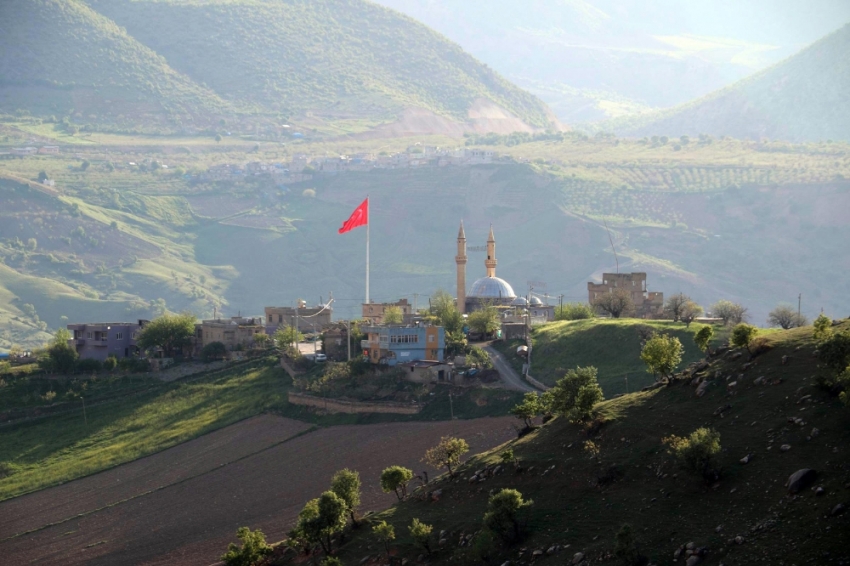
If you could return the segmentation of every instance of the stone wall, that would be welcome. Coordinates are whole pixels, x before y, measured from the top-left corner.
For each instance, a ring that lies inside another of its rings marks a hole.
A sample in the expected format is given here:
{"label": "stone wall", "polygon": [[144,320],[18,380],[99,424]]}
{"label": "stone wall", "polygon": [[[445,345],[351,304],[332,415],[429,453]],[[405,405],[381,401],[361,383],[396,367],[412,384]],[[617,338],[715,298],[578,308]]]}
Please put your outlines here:
{"label": "stone wall", "polygon": [[417,414],[422,410],[420,405],[386,402],[361,402],[317,397],[297,392],[289,392],[288,398],[291,404],[314,407],[329,413],[344,413],[351,414],[374,413],[411,414]]}

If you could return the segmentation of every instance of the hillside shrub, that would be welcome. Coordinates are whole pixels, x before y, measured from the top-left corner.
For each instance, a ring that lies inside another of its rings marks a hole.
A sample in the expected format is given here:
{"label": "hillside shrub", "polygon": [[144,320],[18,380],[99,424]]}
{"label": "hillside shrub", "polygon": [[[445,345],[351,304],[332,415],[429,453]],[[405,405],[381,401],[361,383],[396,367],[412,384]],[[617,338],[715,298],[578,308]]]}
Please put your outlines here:
{"label": "hillside shrub", "polygon": [[102,366],[105,371],[114,371],[118,365],[118,361],[115,356],[109,355],[103,363]]}
{"label": "hillside shrub", "polygon": [[489,369],[494,366],[490,357],[482,348],[475,346],[468,346],[466,350],[466,365],[470,367],[474,367],[482,369]]}
{"label": "hillside shrub", "polygon": [[808,323],[806,317],[800,314],[790,304],[780,304],[769,313],[768,318],[768,324],[774,327],[778,326],[785,330],[792,328],[804,326]]}
{"label": "hillside shrub", "polygon": [[668,446],[669,450],[675,457],[683,468],[695,474],[699,474],[707,481],[713,481],[718,475],[715,458],[721,452],[720,434],[711,428],[700,427],[687,437],[680,437],[672,435],[663,439],[663,443]]}
{"label": "hillside shrub", "polygon": [[640,358],[646,364],[648,372],[656,376],[656,379],[668,377],[672,374],[681,362],[684,352],[684,348],[679,339],[676,337],[664,334],[657,334],[648,340],[644,345],[641,351]]}
{"label": "hillside shrub", "polygon": [[523,401],[511,408],[509,412],[524,422],[526,429],[533,427],[533,419],[541,413],[542,409],[540,397],[536,392],[527,392],[524,396]]}
{"label": "hillside shrub", "polygon": [[227,552],[221,556],[221,560],[228,566],[252,566],[260,560],[272,553],[272,548],[267,544],[264,533],[259,530],[252,531],[247,527],[240,527],[237,532],[237,537],[242,543],[241,547],[233,543],[229,544]]}
{"label": "hillside shrub", "polygon": [[831,370],[841,372],[845,370],[850,363],[850,331],[845,330],[837,333],[833,333],[818,345],[818,353],[819,360],[823,365]]}
{"label": "hillside shrub", "polygon": [[698,348],[705,353],[708,353],[710,343],[714,336],[714,329],[710,326],[703,326],[694,336],[694,341]]}
{"label": "hillside shrub", "polygon": [[523,512],[533,504],[532,500],[524,500],[522,494],[516,489],[503,489],[490,497],[488,507],[483,519],[484,527],[498,536],[505,542],[509,544],[516,542],[521,538],[524,529]]}
{"label": "hillside shrub", "polygon": [[730,338],[730,344],[735,347],[742,348],[746,348],[752,357],[751,344],[758,332],[758,328],[754,326],[744,323],[738,323],[733,329]]}
{"label": "hillside shrub", "polygon": [[431,534],[434,526],[423,523],[417,518],[413,518],[412,522],[408,529],[412,539],[414,540],[415,544],[419,546],[425,550],[428,556],[432,554],[430,542],[431,538]]}
{"label": "hillside shrub", "polygon": [[385,521],[381,521],[372,527],[372,531],[378,541],[384,545],[388,557],[390,553],[390,544],[395,538],[395,534],[394,527]]}
{"label": "hillside shrub", "polygon": [[820,341],[827,339],[832,333],[831,329],[832,323],[831,319],[822,313],[814,320],[813,325],[814,329],[813,336],[815,340]]}
{"label": "hillside shrub", "polygon": [[590,304],[578,302],[567,303],[557,308],[555,314],[556,320],[580,320],[594,318],[595,314],[593,307]]}
{"label": "hillside shrub", "polygon": [[625,524],[617,532],[615,538],[615,549],[614,553],[616,557],[620,559],[625,566],[633,566],[642,562],[639,557],[637,549],[635,534],[630,524]]}
{"label": "hillside shrub", "polygon": [[557,381],[554,387],[550,390],[553,413],[562,415],[574,422],[585,420],[592,414],[593,406],[605,398],[597,379],[597,369],[591,366],[583,368],[579,367],[567,371],[564,377]]}
{"label": "hillside shrub", "polygon": [[473,559],[482,564],[489,564],[497,551],[494,534],[487,529],[481,529],[474,537],[472,544],[472,555]]}
{"label": "hillside shrub", "polygon": [[382,490],[386,493],[395,492],[399,501],[406,497],[408,484],[413,477],[413,471],[407,468],[395,465],[397,466],[391,466],[383,470],[380,477],[380,483]]}

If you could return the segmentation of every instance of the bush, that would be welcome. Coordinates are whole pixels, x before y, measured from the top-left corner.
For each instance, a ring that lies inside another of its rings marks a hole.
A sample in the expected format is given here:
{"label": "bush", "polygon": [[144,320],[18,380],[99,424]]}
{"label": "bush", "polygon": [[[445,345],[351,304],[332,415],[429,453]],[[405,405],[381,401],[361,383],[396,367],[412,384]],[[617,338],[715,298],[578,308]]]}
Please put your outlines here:
{"label": "bush", "polygon": [[819,352],[819,361],[828,368],[834,371],[844,371],[850,363],[850,331],[842,331],[844,332],[835,333],[819,344],[818,348]]}
{"label": "bush", "polygon": [[551,392],[552,412],[566,416],[570,421],[579,421],[587,419],[591,414],[594,405],[605,398],[597,380],[597,369],[593,366],[584,368],[579,367],[566,373],[564,377],[557,381]]}
{"label": "bush", "polygon": [[663,439],[663,443],[667,445],[682,467],[693,473],[702,475],[708,482],[716,477],[717,473],[715,469],[715,458],[721,449],[719,432],[701,426],[686,438],[678,437],[674,435]]}
{"label": "bush", "polygon": [[489,355],[481,348],[474,346],[467,347],[466,360],[466,366],[475,367],[482,369],[489,369],[493,367],[492,361]]}
{"label": "bush", "polygon": [[388,556],[389,556],[389,545],[395,538],[394,527],[385,521],[381,521],[373,526],[372,531],[376,537],[384,546]]}
{"label": "bush", "polygon": [[489,498],[488,509],[484,516],[483,521],[485,528],[502,538],[507,543],[512,543],[517,541],[521,538],[524,525],[521,516],[522,512],[533,504],[532,500],[524,501],[521,493],[514,489],[504,489]]}
{"label": "bush", "polygon": [[114,371],[118,365],[118,359],[114,356],[109,356],[103,363],[103,369],[107,371]]}
{"label": "bush", "polygon": [[758,328],[745,323],[738,323],[733,329],[730,338],[730,344],[733,346],[746,348],[748,352],[752,355],[752,351],[749,349],[751,344],[758,332]]}
{"label": "bush", "polygon": [[99,360],[93,359],[83,359],[78,361],[77,366],[77,370],[82,373],[95,373],[101,371],[103,366]]}
{"label": "bush", "polygon": [[831,319],[825,315],[821,313],[815,320],[813,324],[814,328],[813,336],[815,340],[821,341],[827,339],[832,333],[831,329],[832,323]]}
{"label": "bush", "polygon": [[380,478],[380,483],[382,490],[386,493],[395,492],[400,501],[406,496],[407,485],[413,477],[413,471],[407,468],[400,466],[390,466],[382,471]]}
{"label": "bush", "polygon": [[433,530],[433,526],[421,522],[418,518],[414,518],[409,528],[409,530],[411,537],[417,545],[423,548],[429,556],[431,555],[430,540],[431,534]]}
{"label": "bush", "polygon": [[709,349],[709,345],[714,335],[714,329],[710,326],[703,326],[694,336],[694,341],[698,348],[705,353],[707,353]]}
{"label": "bush", "polygon": [[214,341],[204,346],[201,350],[200,354],[203,361],[208,362],[221,359],[226,356],[226,347],[222,342]]}
{"label": "bush", "polygon": [[556,320],[576,320],[589,319],[595,317],[595,313],[592,306],[586,303],[576,302],[574,303],[567,303],[557,308],[555,314]]}
{"label": "bush", "polygon": [[615,541],[615,555],[627,566],[632,566],[639,563],[634,532],[631,526],[625,523],[616,534]]}
{"label": "bush", "polygon": [[227,552],[221,556],[221,560],[228,566],[252,566],[264,557],[269,555],[272,551],[271,547],[266,543],[265,536],[261,530],[252,531],[246,527],[240,527],[237,532],[237,538],[242,542],[242,546],[240,547],[233,543],[229,544]]}
{"label": "bush", "polygon": [[460,459],[462,455],[469,451],[469,447],[467,443],[464,439],[446,436],[442,438],[438,445],[427,450],[423,460],[430,465],[439,469],[444,467],[447,468],[450,477],[454,477],[454,468],[460,464]]}

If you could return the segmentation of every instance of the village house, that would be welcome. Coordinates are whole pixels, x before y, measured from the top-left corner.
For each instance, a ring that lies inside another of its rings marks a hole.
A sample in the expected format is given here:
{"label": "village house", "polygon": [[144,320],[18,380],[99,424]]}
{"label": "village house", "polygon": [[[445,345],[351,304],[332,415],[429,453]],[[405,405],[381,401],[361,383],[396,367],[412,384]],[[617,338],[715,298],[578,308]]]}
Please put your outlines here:
{"label": "village house", "polygon": [[301,332],[319,332],[331,324],[332,320],[333,309],[327,305],[318,305],[314,307],[307,307],[306,301],[299,300],[296,307],[265,307],[265,321],[267,334],[271,335],[279,329],[291,326],[296,328]]}
{"label": "village house", "polygon": [[119,359],[132,357],[138,355],[138,349],[136,341],[140,329],[150,321],[144,320],[139,320],[135,323],[124,322],[112,323],[96,323],[68,324],[67,328],[71,335],[68,345],[76,351],[80,359],[94,359],[102,362],[111,356]]}
{"label": "village house", "polygon": [[403,319],[401,324],[411,324],[414,315],[412,305],[405,298],[393,303],[366,303],[362,304],[362,318],[368,321],[369,324],[377,325],[384,324],[384,312],[389,307],[397,307],[401,310]]}
{"label": "village house", "polygon": [[23,156],[36,154],[38,150],[34,147],[24,147],[22,148],[13,148],[10,150],[10,154],[15,156],[19,156],[23,157]]}
{"label": "village house", "polygon": [[57,146],[44,146],[40,148],[39,147],[38,152],[40,154],[57,154],[60,152],[60,148]]}
{"label": "village house", "polygon": [[219,342],[223,344],[228,352],[249,349],[255,345],[255,335],[260,334],[265,334],[265,329],[262,317],[244,317],[239,316],[228,319],[217,319],[205,320],[195,325],[195,337],[194,352],[197,356],[204,347],[214,342]]}
{"label": "village house", "polygon": [[437,383],[454,382],[454,369],[452,365],[441,361],[420,360],[416,361],[402,363],[397,366],[404,371],[404,376],[407,381],[418,383]]}
{"label": "village house", "polygon": [[369,338],[361,341],[361,349],[373,364],[383,364],[391,366],[401,363],[425,360],[443,362],[445,353],[445,332],[443,327],[422,325],[402,326],[376,326],[362,328]]}
{"label": "village house", "polygon": [[591,305],[602,293],[612,293],[616,290],[624,290],[628,292],[634,306],[634,316],[638,318],[654,319],[663,318],[663,308],[664,304],[663,293],[647,291],[647,274],[639,271],[634,273],[603,273],[602,283],[588,282],[588,301]]}

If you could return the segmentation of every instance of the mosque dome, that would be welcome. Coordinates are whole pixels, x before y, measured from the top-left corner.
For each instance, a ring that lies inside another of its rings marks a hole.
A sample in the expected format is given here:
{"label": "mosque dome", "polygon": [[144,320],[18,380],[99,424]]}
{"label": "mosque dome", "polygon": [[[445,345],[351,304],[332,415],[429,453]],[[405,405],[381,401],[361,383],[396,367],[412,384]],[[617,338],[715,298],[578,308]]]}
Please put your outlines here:
{"label": "mosque dome", "polygon": [[515,299],[511,304],[514,306],[527,306],[527,301],[525,297],[520,296]]}
{"label": "mosque dome", "polygon": [[532,296],[530,300],[530,305],[533,306],[541,306],[544,304],[543,303],[538,297]]}
{"label": "mosque dome", "polygon": [[469,298],[504,300],[507,299],[515,299],[516,296],[510,284],[498,277],[482,277],[474,282],[468,295]]}

